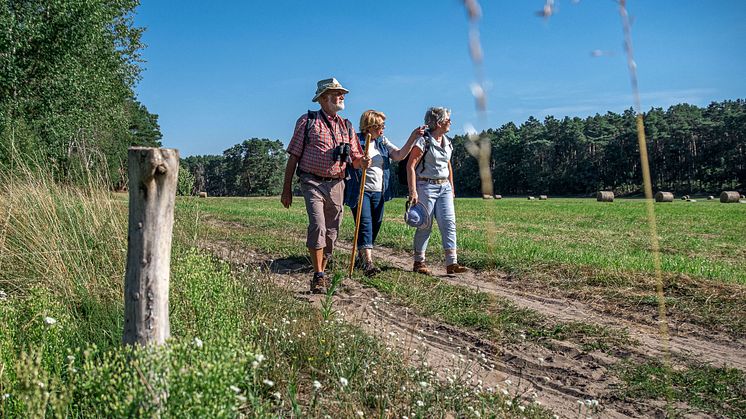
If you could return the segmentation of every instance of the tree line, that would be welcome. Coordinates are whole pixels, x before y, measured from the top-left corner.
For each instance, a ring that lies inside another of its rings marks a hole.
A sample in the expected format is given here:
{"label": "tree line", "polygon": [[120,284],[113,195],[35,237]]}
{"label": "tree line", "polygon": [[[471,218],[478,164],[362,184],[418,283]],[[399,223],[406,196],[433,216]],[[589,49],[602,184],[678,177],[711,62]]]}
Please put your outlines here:
{"label": "tree line", "polygon": [[[621,114],[610,112],[585,118],[566,118],[559,120],[549,115],[542,122],[532,117],[519,126],[509,123],[482,133],[490,138],[492,147],[491,166],[495,194],[519,194],[588,195],[600,190],[612,190],[619,194],[640,193],[642,180],[635,111],[629,109]],[[667,109],[653,108],[643,115],[653,188],[680,193],[718,193],[724,189],[743,190],[746,186],[746,101],[740,100],[715,102],[704,108],[682,103]],[[456,188],[460,195],[481,195],[476,159],[468,158],[464,145],[468,138],[461,136],[454,139],[454,165]]]}
{"label": "tree line", "polygon": [[133,89],[141,73],[142,28],[134,26],[133,14],[139,0],[86,1],[72,0],[21,0],[0,2],[0,169],[12,167],[13,159],[40,162],[59,179],[68,181],[86,173],[106,174],[114,189],[126,186],[126,167],[127,147],[134,145],[160,147],[161,135],[156,115],[152,114],[135,97]]}
{"label": "tree line", "polygon": [[[641,167],[636,126],[636,114],[631,108],[620,114],[610,112],[585,118],[566,117],[561,120],[549,115],[542,121],[530,116],[520,127],[511,122],[496,129],[489,129],[479,134],[491,140],[491,170],[495,193],[506,195],[541,194],[585,196],[601,190],[612,190],[619,195],[641,193]],[[643,115],[654,190],[663,190],[687,194],[700,192],[717,193],[724,189],[743,190],[746,185],[746,101],[740,99],[713,103],[705,108],[684,104],[672,106],[667,110],[655,107]],[[193,193],[204,191],[213,196],[278,195],[282,189],[283,173],[287,157],[281,141],[252,138],[230,148],[221,155],[195,156],[183,159],[182,163],[194,178]],[[477,160],[466,151],[467,136],[454,136],[452,161],[458,196],[482,196]],[[390,185],[399,197],[407,194],[406,187],[398,183],[394,164]]]}

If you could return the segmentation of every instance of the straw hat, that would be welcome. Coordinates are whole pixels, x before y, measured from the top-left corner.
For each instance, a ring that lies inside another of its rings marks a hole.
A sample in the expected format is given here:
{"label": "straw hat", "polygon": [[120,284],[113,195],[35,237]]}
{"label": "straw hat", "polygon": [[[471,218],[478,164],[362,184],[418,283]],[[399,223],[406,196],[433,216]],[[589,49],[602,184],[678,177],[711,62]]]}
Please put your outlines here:
{"label": "straw hat", "polygon": [[324,93],[329,90],[338,90],[342,91],[346,94],[350,92],[342,86],[335,78],[329,78],[317,82],[317,89],[315,95],[312,100],[313,102],[317,102],[318,98]]}
{"label": "straw hat", "polygon": [[404,219],[407,225],[412,227],[419,228],[427,226],[430,224],[430,216],[425,205],[421,202],[411,205],[407,201],[407,207],[405,211]]}

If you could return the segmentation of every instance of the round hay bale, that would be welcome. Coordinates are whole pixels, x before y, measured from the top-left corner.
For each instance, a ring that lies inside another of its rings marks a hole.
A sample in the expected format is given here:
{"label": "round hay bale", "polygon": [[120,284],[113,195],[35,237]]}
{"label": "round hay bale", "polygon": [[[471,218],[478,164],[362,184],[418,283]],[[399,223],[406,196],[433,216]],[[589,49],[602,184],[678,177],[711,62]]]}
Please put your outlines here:
{"label": "round hay bale", "polygon": [[536,198],[532,196],[528,196],[527,199],[530,200],[535,200]]}
{"label": "round hay bale", "polygon": [[498,194],[496,194],[495,196],[494,194],[494,199],[502,199],[502,196]]}
{"label": "round hay bale", "polygon": [[548,198],[548,196],[546,195],[540,195],[539,198],[539,200],[547,200]]}
{"label": "round hay bale", "polygon": [[488,194],[483,194],[483,199],[493,199],[493,196]]}
{"label": "round hay bale", "polygon": [[674,198],[674,194],[670,192],[666,192],[660,191],[656,193],[655,197],[655,201],[658,202],[673,202]]}
{"label": "round hay bale", "polygon": [[202,198],[207,198],[207,192],[199,192],[199,197]]}
{"label": "round hay bale", "polygon": [[596,197],[598,202],[613,202],[614,200],[614,195],[613,191],[598,191]]}
{"label": "round hay bale", "polygon": [[706,199],[710,200],[714,200],[714,196],[708,196],[708,198]]}
{"label": "round hay bale", "polygon": [[740,197],[740,196],[739,192],[735,191],[723,191],[720,196],[720,202],[723,203],[735,203],[739,201]]}

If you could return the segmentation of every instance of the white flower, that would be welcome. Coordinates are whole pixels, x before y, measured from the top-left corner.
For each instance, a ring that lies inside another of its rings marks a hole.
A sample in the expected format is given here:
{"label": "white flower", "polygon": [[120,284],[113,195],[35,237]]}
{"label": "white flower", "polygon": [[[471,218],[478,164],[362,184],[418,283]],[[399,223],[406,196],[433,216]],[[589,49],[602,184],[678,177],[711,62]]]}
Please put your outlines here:
{"label": "white flower", "polygon": [[360,417],[364,417],[364,412],[363,412],[359,410],[357,412],[356,410],[356,415]]}
{"label": "white flower", "polygon": [[506,389],[501,389],[501,391],[504,395],[508,395],[509,393],[510,392]]}
{"label": "white flower", "polygon": [[256,361],[252,361],[252,368],[256,369],[259,366],[259,362]]}
{"label": "white flower", "polygon": [[599,404],[598,400],[594,399],[591,400],[591,405],[595,407],[599,405]]}
{"label": "white flower", "polygon": [[8,393],[4,393],[6,394],[3,394],[2,399],[4,400],[9,398],[12,396]]}
{"label": "white flower", "polygon": [[260,354],[256,354],[255,357],[255,361],[259,363],[263,362],[266,358],[264,355]]}
{"label": "white flower", "polygon": [[273,387],[275,383],[271,380],[267,379],[265,379],[264,378],[263,383],[269,387]]}
{"label": "white flower", "polygon": [[424,388],[428,387],[428,383],[424,381],[420,381],[422,382],[419,382],[419,385]]}
{"label": "white flower", "polygon": [[507,406],[512,406],[512,402],[511,400],[507,400],[506,403]]}
{"label": "white flower", "polygon": [[57,323],[57,320],[51,317],[47,316],[48,317],[45,317],[43,321],[47,326],[51,326]]}
{"label": "white flower", "polygon": [[196,337],[195,337],[193,341],[194,346],[200,349],[203,347],[203,342],[200,338]]}
{"label": "white flower", "polygon": [[320,382],[314,379],[313,384],[314,389],[319,390],[320,390],[322,386]]}
{"label": "white flower", "polygon": [[69,355],[66,357],[69,362],[73,362],[75,361],[75,357],[73,355]]}
{"label": "white flower", "polygon": [[282,399],[281,398],[281,393],[279,392],[274,392],[276,393],[272,393],[273,397],[274,397],[278,400]]}
{"label": "white flower", "polygon": [[241,393],[241,389],[238,387],[234,385],[230,385],[229,388],[231,390],[237,394]]}
{"label": "white flower", "polygon": [[521,412],[525,411],[525,406],[521,405],[520,407],[519,405],[519,409]]}
{"label": "white flower", "polygon": [[8,296],[7,295],[4,291],[0,290],[0,301],[4,301],[6,300]]}
{"label": "white flower", "polygon": [[416,403],[418,407],[422,407],[424,406],[424,402],[420,400],[417,400]]}
{"label": "white flower", "polygon": [[247,399],[246,397],[241,395],[237,395],[236,398],[239,402],[244,403],[248,400]]}
{"label": "white flower", "polygon": [[344,377],[340,377],[340,379],[339,380],[342,387],[346,387],[348,384],[348,380]]}

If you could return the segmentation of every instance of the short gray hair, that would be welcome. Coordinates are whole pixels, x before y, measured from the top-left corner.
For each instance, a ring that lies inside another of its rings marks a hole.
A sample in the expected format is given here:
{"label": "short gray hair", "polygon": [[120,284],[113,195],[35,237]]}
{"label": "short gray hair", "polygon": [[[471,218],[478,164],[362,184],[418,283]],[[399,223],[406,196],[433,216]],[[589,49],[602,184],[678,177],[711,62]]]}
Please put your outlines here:
{"label": "short gray hair", "polygon": [[430,107],[426,112],[424,119],[425,124],[432,130],[435,129],[438,123],[442,123],[446,120],[450,118],[451,110],[447,108],[443,107]]}

